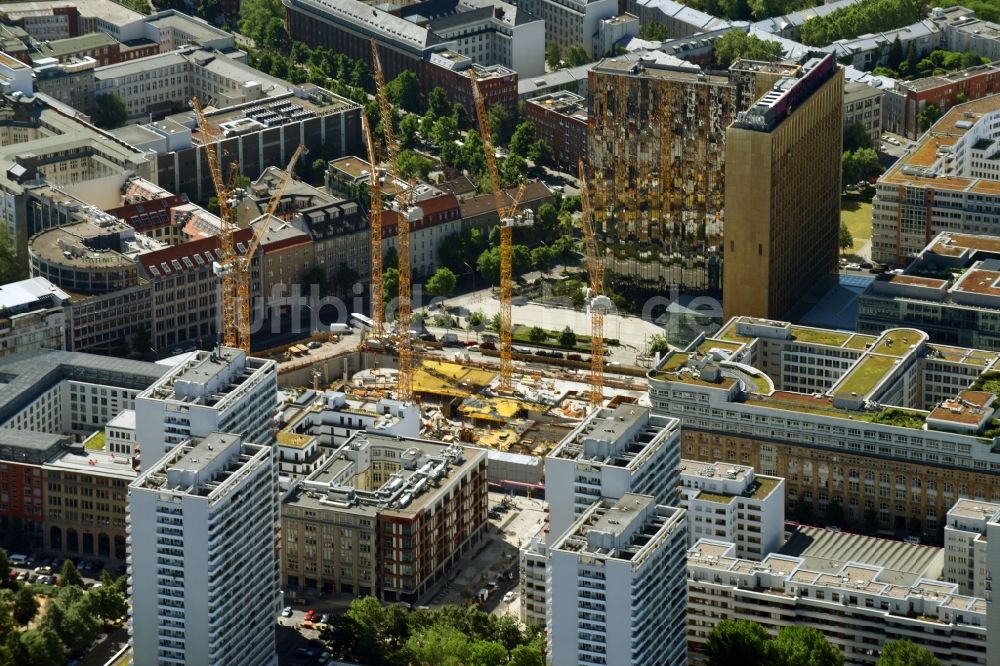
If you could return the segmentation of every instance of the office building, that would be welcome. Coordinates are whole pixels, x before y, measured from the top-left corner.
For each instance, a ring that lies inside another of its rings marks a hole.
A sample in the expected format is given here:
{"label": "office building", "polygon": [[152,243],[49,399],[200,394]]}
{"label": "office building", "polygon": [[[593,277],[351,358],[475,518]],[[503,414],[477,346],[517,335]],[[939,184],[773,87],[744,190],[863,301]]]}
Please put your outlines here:
{"label": "office building", "polygon": [[599,499],[564,534],[553,541],[546,570],[546,596],[547,662],[554,666],[584,664],[661,664],[670,666],[687,664],[686,590],[684,552],[686,545],[685,511],[677,507],[657,504],[652,496],[627,493],[616,499]]}
{"label": "office building", "polygon": [[588,114],[586,101],[584,97],[568,91],[559,91],[538,96],[527,100],[524,105],[524,117],[534,125],[536,138],[545,140],[551,146],[554,160],[562,169],[575,174],[579,161],[586,158],[587,142]]}
{"label": "office building", "polygon": [[881,142],[883,105],[882,101],[885,95],[885,91],[862,82],[844,82],[844,114],[843,127],[845,132],[849,131],[855,124],[861,124],[864,128],[869,142],[872,147],[877,149]]}
{"label": "office building", "polygon": [[48,62],[37,65],[33,68],[34,90],[50,97],[89,116],[93,116],[95,109],[95,86],[94,73],[97,63],[93,58],[87,57],[64,62]]}
{"label": "office building", "polygon": [[948,512],[944,533],[945,564],[942,577],[945,581],[958,584],[960,593],[980,597],[985,597],[989,588],[990,575],[987,569],[987,523],[1000,512],[1000,504],[961,498]]}
{"label": "office building", "polygon": [[992,286],[1000,276],[1000,237],[943,232],[935,237],[904,270],[879,275],[858,297],[857,332],[876,335],[885,329],[910,325],[919,327],[934,342],[995,351],[1000,350],[1000,293]]}
{"label": "office building", "polygon": [[725,267],[723,285],[723,308],[727,316],[781,317],[816,283],[835,269],[839,254],[841,157],[843,114],[843,72],[833,55],[808,59],[796,76],[781,79],[726,130],[725,197]]}
{"label": "office building", "polygon": [[547,48],[554,44],[565,54],[572,46],[582,47],[591,60],[604,56],[604,52],[596,48],[599,22],[618,15],[619,3],[615,0],[524,0],[519,5],[531,14],[543,20],[545,27],[545,43]]}
{"label": "office building", "polygon": [[[452,194],[438,194],[425,185],[425,191],[422,195],[418,186],[415,204],[421,218],[410,221],[410,239],[411,265],[413,280],[429,279],[441,264],[438,252],[442,241],[450,235],[459,232],[463,226],[458,199]],[[399,213],[393,210],[384,210],[381,217],[383,228],[383,254],[393,248],[397,248],[398,223]]]}
{"label": "office building", "polygon": [[1000,235],[1000,163],[996,159],[1000,134],[1000,94],[953,106],[924,135],[879,178],[873,203],[872,259],[883,264],[906,264],[941,232],[977,235]]}
{"label": "office building", "polygon": [[250,443],[233,434],[215,433],[179,444],[131,484],[128,491],[128,576],[130,603],[128,628],[134,663],[202,665],[228,663],[261,666],[276,666],[275,621],[281,602],[279,583],[279,526],[276,448]]}
{"label": "office building", "polygon": [[[93,355],[41,349],[37,351],[8,355],[0,359],[0,375],[5,379],[0,396],[0,480],[7,489],[0,499],[0,532],[11,528],[11,520],[17,520],[34,547],[41,547],[74,556],[97,556],[101,544],[115,542],[114,495],[120,488],[115,481],[118,470],[128,470],[128,456],[120,456],[111,468],[117,470],[109,476],[104,475],[99,466],[89,467],[83,445],[71,445],[75,438],[88,438],[122,412],[132,407],[136,395],[168,370],[161,365]],[[46,487],[51,480],[60,485],[62,471],[46,471],[45,466],[65,455],[83,463],[67,471],[67,486]],[[54,502],[63,492],[70,493],[78,488],[90,488],[67,501]],[[68,541],[62,527],[72,527],[76,538]],[[60,521],[73,521],[71,526]]]}
{"label": "office building", "polygon": [[602,408],[594,411],[545,457],[546,498],[549,508],[547,520],[520,553],[521,620],[527,623],[541,625],[545,622],[546,593],[545,580],[549,544],[564,533],[596,502],[603,498],[614,500],[629,492],[652,496],[658,504],[674,506],[678,504],[678,469],[680,465],[680,431],[676,420],[653,415],[649,409],[624,403],[614,408]]}
{"label": "office building", "polygon": [[721,286],[721,266],[717,250],[721,244],[725,164],[725,133],[740,107],[737,89],[728,76],[704,73],[701,68],[664,53],[650,52],[636,59],[627,57],[604,58],[589,70],[590,122],[587,151],[597,236],[615,249],[603,259],[608,272],[662,293],[664,284],[674,284],[689,290],[718,290]]}
{"label": "office building", "polygon": [[634,38],[638,36],[640,31],[640,20],[632,14],[624,13],[600,20],[597,25],[597,36],[594,43],[595,57],[607,56],[614,52],[618,46],[624,48]]}
{"label": "office building", "polygon": [[40,41],[63,39],[98,31],[106,32],[119,39],[122,28],[141,21],[144,17],[139,13],[110,0],[87,0],[83,2],[68,2],[61,0],[43,0],[35,2],[14,2],[0,4],[0,12],[6,24],[21,27],[33,38]]}
{"label": "office building", "polygon": [[[139,149],[155,155],[156,177],[149,178],[172,193],[185,193],[192,202],[206,200],[215,193],[203,144],[215,142],[218,152],[236,157],[242,175],[256,180],[269,165],[286,165],[300,143],[305,145],[312,155],[332,158],[355,153],[364,148],[360,128],[360,105],[313,85],[293,86],[277,79],[263,78],[259,72],[221,54],[214,53],[204,56],[211,60],[201,67],[192,55],[182,58],[188,63],[193,62],[192,78],[203,77],[201,92],[213,95],[201,101],[214,106],[204,112],[218,140],[204,135],[192,110],[186,110],[152,123],[125,126],[111,132],[118,138]],[[188,105],[190,88],[180,89],[177,82],[167,95],[174,103]],[[157,76],[178,78],[179,69],[171,76],[169,68],[178,66],[165,64],[154,72]],[[138,96],[139,104],[150,104],[150,98]],[[156,57],[182,57],[176,52]],[[279,92],[281,86],[288,86],[292,91]],[[125,67],[141,67],[135,61]],[[243,98],[256,101],[234,102]]]}
{"label": "office building", "polygon": [[67,199],[66,195],[53,192],[50,188],[85,196],[106,197],[111,193],[117,196],[117,189],[132,175],[151,177],[153,164],[149,156],[72,115],[62,106],[36,95],[32,97],[4,95],[0,100],[0,108],[3,112],[0,122],[0,161],[9,166],[0,175],[0,192],[6,203],[0,210],[0,222],[7,225],[16,243],[20,256],[27,259],[28,238],[53,224],[49,202],[60,202]]}
{"label": "office building", "polygon": [[421,1],[399,6],[392,6],[357,0],[283,0],[287,15],[291,40],[302,41],[313,47],[322,46],[368,62],[370,58],[369,38],[374,37],[379,44],[381,62],[389,81],[404,70],[414,71],[422,81],[432,54],[446,50],[471,58],[480,65],[501,65],[517,72],[522,77],[544,74],[545,29],[543,20],[524,9],[500,0],[448,0],[444,2]]}
{"label": "office building", "polygon": [[148,457],[167,452],[188,439],[205,437],[214,432],[227,432],[237,434],[243,439],[268,444],[273,441],[272,421],[277,399],[277,369],[274,361],[248,357],[245,351],[221,346],[211,351],[199,351],[173,368],[135,398],[136,440]]}
{"label": "office building", "polygon": [[648,374],[653,412],[678,418],[682,424],[682,457],[691,460],[751,465],[758,473],[785,478],[786,509],[808,507],[813,521],[827,515],[831,505],[840,506],[845,523],[911,534],[925,533],[938,541],[949,509],[960,497],[1000,503],[1000,486],[997,482],[1000,458],[984,441],[992,442],[998,433],[992,420],[998,353],[933,344],[921,330],[896,328],[875,336],[799,326],[777,321],[737,318],[729,321],[714,337],[696,340],[686,351],[671,353]]}
{"label": "office building", "polygon": [[417,603],[434,584],[444,579],[459,559],[483,539],[487,524],[487,454],[483,449],[373,432],[357,432],[306,478],[295,484],[282,503],[282,589],[317,594],[373,595],[386,602]]}
{"label": "office building", "polygon": [[766,555],[779,549],[784,542],[785,516],[784,478],[756,474],[752,467],[728,463],[682,460],[680,466],[680,505],[687,510],[689,545],[694,545],[701,537],[735,543],[737,556],[759,561]]}
{"label": "office building", "polygon": [[[907,639],[931,651],[943,666],[961,666],[987,663],[987,604],[983,598],[961,595],[956,584],[942,582],[927,572],[940,557],[940,551],[919,545],[830,532],[812,529],[810,538],[826,547],[798,556],[774,552],[760,562],[737,557],[734,544],[704,539],[695,544],[687,554],[688,622],[688,646],[692,665],[706,663],[705,644],[712,629],[722,620],[751,618],[773,636],[785,626],[808,626],[820,631],[850,666],[875,666],[882,646],[888,641]],[[827,536],[847,538],[829,540]]]}
{"label": "office building", "polygon": [[64,328],[65,324],[64,306],[70,299],[69,295],[43,278],[32,278],[0,286],[0,357],[20,352],[27,352],[45,348],[59,350],[65,348]]}

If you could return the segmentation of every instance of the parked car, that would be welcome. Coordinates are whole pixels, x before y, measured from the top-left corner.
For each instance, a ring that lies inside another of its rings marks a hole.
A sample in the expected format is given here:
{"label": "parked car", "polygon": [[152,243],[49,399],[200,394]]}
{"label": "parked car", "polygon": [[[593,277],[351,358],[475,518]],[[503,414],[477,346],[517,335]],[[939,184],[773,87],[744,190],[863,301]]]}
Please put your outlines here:
{"label": "parked car", "polygon": [[496,350],[496,344],[491,341],[483,341],[480,345],[481,350]]}
{"label": "parked car", "polygon": [[329,616],[328,614],[325,614],[321,615],[318,621],[321,624],[328,624],[329,620]]}
{"label": "parked car", "polygon": [[581,355],[579,354],[571,353],[567,355],[567,359],[569,360],[576,361],[581,361],[582,359]]}
{"label": "parked car", "polygon": [[314,349],[320,348],[322,345],[322,343],[318,341],[311,341],[308,345],[309,348]]}
{"label": "parked car", "polygon": [[861,270],[861,265],[857,263],[848,263],[843,267],[847,270],[852,271],[856,271]]}
{"label": "parked car", "polygon": [[281,612],[281,616],[287,618],[291,617],[293,613],[293,610],[291,606],[285,606]]}
{"label": "parked car", "polygon": [[513,591],[508,591],[503,597],[503,602],[508,604],[511,600],[512,601],[515,596],[515,592]]}

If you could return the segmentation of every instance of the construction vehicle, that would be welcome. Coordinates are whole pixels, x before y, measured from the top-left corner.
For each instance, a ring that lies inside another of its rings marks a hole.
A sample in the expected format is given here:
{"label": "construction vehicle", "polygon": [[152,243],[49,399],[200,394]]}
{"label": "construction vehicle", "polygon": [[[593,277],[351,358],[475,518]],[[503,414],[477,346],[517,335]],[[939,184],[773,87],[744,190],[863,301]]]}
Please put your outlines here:
{"label": "construction vehicle", "polygon": [[496,161],[495,151],[489,129],[489,125],[484,98],[474,71],[469,69],[480,131],[484,146],[484,151],[500,222],[500,246],[501,264],[499,313],[500,317],[500,373],[499,392],[509,394],[513,391],[512,376],[512,272],[511,268],[512,234],[514,226],[531,226],[534,221],[534,213],[529,209],[520,214],[518,210],[527,182],[523,180],[510,206],[506,206]]}
{"label": "construction vehicle", "polygon": [[294,165],[305,151],[305,146],[300,144],[276,184],[261,219],[245,252],[238,254],[233,241],[233,230],[237,226],[235,218],[235,192],[234,185],[237,166],[232,166],[230,184],[224,185],[216,151],[216,132],[207,122],[199,99],[195,97],[192,103],[205,139],[203,143],[219,205],[222,222],[220,233],[220,259],[213,263],[213,270],[220,278],[222,285],[220,298],[223,315],[222,341],[225,346],[237,348],[249,352],[251,315],[250,280],[251,263],[268,229],[270,219],[278,207],[281,197],[291,178]]}
{"label": "construction vehicle", "polygon": [[590,194],[583,161],[581,159],[578,166],[586,260],[590,282],[590,286],[587,295],[587,306],[591,318],[590,403],[592,407],[599,407],[603,404],[604,392],[604,316],[614,308],[612,301],[603,292],[603,276],[604,268],[601,262],[594,228]]}

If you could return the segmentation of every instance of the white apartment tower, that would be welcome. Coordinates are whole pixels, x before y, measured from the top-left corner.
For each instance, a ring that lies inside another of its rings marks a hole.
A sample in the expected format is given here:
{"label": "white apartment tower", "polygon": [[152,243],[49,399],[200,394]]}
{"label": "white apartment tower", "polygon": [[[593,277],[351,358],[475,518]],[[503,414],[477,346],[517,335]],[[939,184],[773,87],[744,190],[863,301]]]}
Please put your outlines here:
{"label": "white apartment tower", "polygon": [[236,435],[215,433],[177,446],[151,468],[139,476],[129,487],[127,532],[130,609],[129,629],[134,663],[143,665],[186,666],[229,664],[244,666],[276,666],[275,619],[279,606],[279,521],[276,447],[249,444]]}
{"label": "white apartment tower", "polygon": [[[996,605],[997,600],[993,598],[991,577],[987,577],[985,598],[987,611],[987,666],[1000,666],[1000,606]],[[1000,572],[1000,512],[991,518],[987,524],[987,571]]]}
{"label": "white apartment tower", "polygon": [[782,546],[784,539],[785,502],[783,478],[756,474],[752,467],[728,463],[707,463],[682,459],[680,470],[681,506],[688,511],[689,545],[693,545],[701,538],[717,539],[735,544],[738,557],[759,561]]}
{"label": "white apartment tower", "polygon": [[617,499],[629,492],[653,496],[657,503],[672,506],[677,505],[677,475],[680,462],[680,430],[676,419],[651,414],[648,408],[625,403],[614,408],[601,408],[594,411],[545,458],[546,497],[549,507],[548,521],[520,552],[521,620],[527,623],[542,625],[545,621],[545,589],[546,543],[551,543],[568,529],[594,504],[604,498]]}
{"label": "white apartment tower", "polygon": [[987,524],[1000,513],[1000,504],[965,498],[961,498],[948,512],[944,532],[945,562],[942,576],[947,582],[957,583],[962,594],[982,597],[986,596],[987,580],[989,576],[987,568]]}
{"label": "white apartment tower", "polygon": [[625,664],[657,666],[678,666],[687,664],[685,514],[683,509],[657,504],[653,497],[628,493],[616,500],[602,500],[594,505],[564,534],[555,540],[549,550],[549,562],[546,570],[547,602],[548,663],[554,666],[586,664]]}
{"label": "white apartment tower", "polygon": [[236,433],[249,442],[269,443],[273,441],[272,427],[277,398],[277,367],[274,361],[249,357],[243,350],[219,347],[210,352],[204,351],[194,353],[191,358],[162,377],[135,399],[136,439],[148,460],[153,460],[190,438],[205,437],[214,432]]}

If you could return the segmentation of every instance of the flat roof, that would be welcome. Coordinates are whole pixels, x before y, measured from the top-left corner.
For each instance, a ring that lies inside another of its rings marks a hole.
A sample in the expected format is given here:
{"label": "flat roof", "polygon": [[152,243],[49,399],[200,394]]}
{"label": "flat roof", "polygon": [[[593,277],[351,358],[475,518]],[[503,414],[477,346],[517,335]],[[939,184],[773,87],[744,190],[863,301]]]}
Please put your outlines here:
{"label": "flat roof", "polygon": [[885,568],[879,580],[900,585],[909,585],[921,578],[939,578],[943,569],[943,550],[938,548],[814,527],[801,526],[795,531],[778,552],[782,555],[804,558],[804,568],[824,574],[840,573],[848,562],[855,562]]}
{"label": "flat roof", "polygon": [[995,503],[965,498],[960,498],[947,513],[950,516],[955,516],[968,519],[989,521],[1000,513],[1000,503]]}
{"label": "flat roof", "polygon": [[57,304],[70,300],[70,295],[42,277],[34,277],[23,280],[0,285],[0,311],[5,310],[15,311],[27,305],[31,305],[43,300],[50,300]]}
{"label": "flat roof", "polygon": [[132,466],[132,458],[124,454],[116,454],[106,450],[65,450],[44,465],[46,469],[78,472],[92,475],[113,476],[127,480],[131,480],[137,477],[138,473]]}
{"label": "flat roof", "polygon": [[6,14],[9,19],[15,19],[26,16],[39,16],[51,14],[53,8],[59,7],[72,6],[76,7],[82,17],[89,17],[98,18],[120,27],[129,23],[141,20],[144,15],[110,0],[81,0],[75,2],[71,0],[42,0],[30,2],[14,2],[0,4],[0,12]]}

